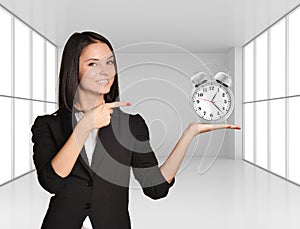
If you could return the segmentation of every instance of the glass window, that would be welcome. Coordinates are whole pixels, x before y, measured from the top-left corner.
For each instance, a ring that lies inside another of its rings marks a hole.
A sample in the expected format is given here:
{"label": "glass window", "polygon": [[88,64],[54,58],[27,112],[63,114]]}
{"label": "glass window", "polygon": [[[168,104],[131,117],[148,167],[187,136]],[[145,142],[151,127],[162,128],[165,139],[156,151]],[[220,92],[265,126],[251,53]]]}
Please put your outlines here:
{"label": "glass window", "polygon": [[279,22],[273,26],[270,30],[270,88],[271,98],[284,97],[285,95],[285,63],[286,59],[285,50],[285,19]]}
{"label": "glass window", "polygon": [[285,148],[285,112],[285,99],[279,99],[275,100],[271,100],[270,103],[270,141],[271,163],[270,165],[271,171],[281,176],[285,177],[285,153],[286,155]]}
{"label": "glass window", "polygon": [[256,64],[256,83],[255,87],[256,91],[256,100],[260,100],[267,99],[268,85],[268,34],[266,31],[265,33],[258,37],[256,41],[256,54],[255,58]]}
{"label": "glass window", "polygon": [[47,53],[47,92],[47,96],[46,100],[52,102],[56,102],[55,98],[56,82],[56,48],[52,44],[47,41],[46,47]]}
{"label": "glass window", "polygon": [[30,143],[31,139],[31,134],[29,122],[30,121],[29,117],[30,113],[29,109],[30,101],[28,100],[19,99],[15,99],[15,155],[15,175],[16,177],[21,175],[29,171],[30,171],[30,167],[31,159],[29,152]]}
{"label": "glass window", "polygon": [[41,36],[34,32],[33,31],[32,38],[32,47],[33,51],[32,55],[33,59],[33,65],[32,74],[33,72],[32,80],[32,84],[33,92],[32,90],[33,98],[33,99],[44,100],[45,100],[44,89],[44,81],[45,77],[44,66],[44,40]]}
{"label": "glass window", "polygon": [[11,98],[4,97],[0,97],[0,103],[3,108],[6,108],[1,112],[0,113],[0,121],[1,129],[0,133],[1,145],[1,150],[0,171],[0,184],[4,183],[12,179],[11,175],[12,167],[12,151],[11,144],[12,130],[11,126],[12,118],[11,120],[12,115],[11,110]]}
{"label": "glass window", "polygon": [[267,101],[262,101],[264,102],[257,102],[256,105],[256,114],[255,118],[256,122],[255,134],[256,140],[256,164],[266,169],[268,168],[268,147],[267,145],[268,141],[267,136],[268,138],[268,114],[267,110],[268,106]]}
{"label": "glass window", "polygon": [[253,70],[254,66],[253,59],[253,53],[254,51],[253,42],[250,42],[244,49],[244,100],[245,102],[252,101],[254,100],[253,93],[254,74]]}
{"label": "glass window", "polygon": [[11,81],[12,77],[11,70],[11,55],[12,57],[11,48],[12,43],[11,40],[11,16],[4,10],[0,7],[0,15],[1,29],[0,44],[0,48],[1,52],[0,52],[1,74],[0,94],[5,95],[11,95],[12,91],[11,90]]}
{"label": "glass window", "polygon": [[33,124],[37,116],[40,116],[45,114],[44,108],[45,104],[44,102],[34,101],[32,101],[32,122],[31,126]]}
{"label": "glass window", "polygon": [[246,103],[248,104],[244,104],[244,127],[245,125],[244,132],[244,159],[248,161],[253,163],[254,161],[254,150],[253,146],[254,142],[253,137],[254,125],[253,118],[254,118],[253,113],[253,103]]}
{"label": "glass window", "polygon": [[30,84],[29,75],[30,66],[29,39],[29,33],[30,31],[28,27],[17,19],[15,19],[15,96],[19,97],[28,98],[29,98],[30,94],[29,93]]}
{"label": "glass window", "polygon": [[45,113],[50,114],[51,114],[55,112],[57,109],[57,104],[51,103],[47,103],[46,106],[47,112]]}
{"label": "glass window", "polygon": [[300,184],[300,160],[299,139],[299,135],[298,131],[300,130],[300,122],[299,118],[300,110],[300,97],[289,98],[289,132],[288,134],[289,138],[288,142],[289,150],[289,179],[299,184]]}
{"label": "glass window", "polygon": [[300,95],[300,91],[299,87],[300,83],[300,66],[299,62],[300,58],[300,29],[299,31],[300,25],[300,9],[298,9],[292,13],[289,17],[289,83],[288,87],[289,95]]}

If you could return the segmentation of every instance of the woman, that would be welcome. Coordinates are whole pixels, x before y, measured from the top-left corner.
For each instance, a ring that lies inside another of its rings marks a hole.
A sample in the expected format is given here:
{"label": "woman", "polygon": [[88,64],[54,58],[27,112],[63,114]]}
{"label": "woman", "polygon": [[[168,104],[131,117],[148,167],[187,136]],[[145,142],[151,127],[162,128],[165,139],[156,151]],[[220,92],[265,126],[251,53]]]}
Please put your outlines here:
{"label": "woman", "polygon": [[170,187],[174,184],[176,175],[188,147],[193,137],[200,133],[223,128],[239,129],[238,125],[214,125],[202,124],[194,122],[190,123],[167,159],[160,167],[149,142],[149,134],[147,125],[141,115],[127,114],[121,111],[120,106],[130,106],[130,102],[120,102],[117,69],[113,48],[107,39],[100,35],[93,32],[73,33],[64,47],[59,76],[59,108],[55,113],[37,117],[31,129],[33,145],[33,158],[39,182],[42,187],[53,195],[50,200],[49,206],[42,224],[42,228],[52,229],[72,229],[81,228],[86,223],[91,223],[94,228],[126,229],[131,227],[128,209],[128,191],[130,172],[130,168],[143,189],[144,194],[153,199],[158,199],[166,196]]}

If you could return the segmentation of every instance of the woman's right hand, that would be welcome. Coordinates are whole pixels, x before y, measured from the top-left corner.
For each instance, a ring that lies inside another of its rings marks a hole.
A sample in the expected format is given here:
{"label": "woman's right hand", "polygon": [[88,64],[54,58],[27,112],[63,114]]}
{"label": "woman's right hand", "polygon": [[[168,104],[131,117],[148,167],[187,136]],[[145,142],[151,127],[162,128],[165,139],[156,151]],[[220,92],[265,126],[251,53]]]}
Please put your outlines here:
{"label": "woman's right hand", "polygon": [[124,106],[129,106],[132,104],[129,102],[124,102],[116,101],[118,102],[105,103],[101,104],[86,112],[83,118],[83,119],[88,132],[89,131],[95,128],[97,129],[101,128],[110,124],[111,119],[111,115],[113,112],[113,108]]}

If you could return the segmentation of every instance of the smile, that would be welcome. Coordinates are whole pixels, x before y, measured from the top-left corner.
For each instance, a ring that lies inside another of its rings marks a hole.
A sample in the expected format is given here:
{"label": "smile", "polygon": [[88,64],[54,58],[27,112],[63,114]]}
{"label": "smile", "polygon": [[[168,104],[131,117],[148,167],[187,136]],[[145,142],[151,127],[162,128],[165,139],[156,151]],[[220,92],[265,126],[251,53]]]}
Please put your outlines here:
{"label": "smile", "polygon": [[106,79],[102,79],[102,80],[95,81],[98,83],[102,84],[106,84],[110,81]]}

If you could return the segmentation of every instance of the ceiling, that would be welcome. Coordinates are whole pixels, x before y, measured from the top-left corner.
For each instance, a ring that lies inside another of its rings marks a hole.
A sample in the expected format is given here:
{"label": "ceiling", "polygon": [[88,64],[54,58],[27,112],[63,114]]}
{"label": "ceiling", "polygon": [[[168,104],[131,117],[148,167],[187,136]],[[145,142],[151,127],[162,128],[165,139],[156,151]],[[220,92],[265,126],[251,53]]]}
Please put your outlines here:
{"label": "ceiling", "polygon": [[187,0],[183,1],[167,0],[162,1],[156,0],[149,1],[135,0],[126,1],[120,0],[103,1],[99,0],[0,0],[0,4],[13,13],[51,41],[60,47],[64,45],[68,37],[75,31],[94,30],[107,37],[112,43],[115,49],[126,52],[171,52],[180,48],[169,48],[165,45],[136,45],[136,43],[151,42],[158,42],[178,46],[191,52],[223,52],[234,46],[241,46],[299,4],[300,0]]}

